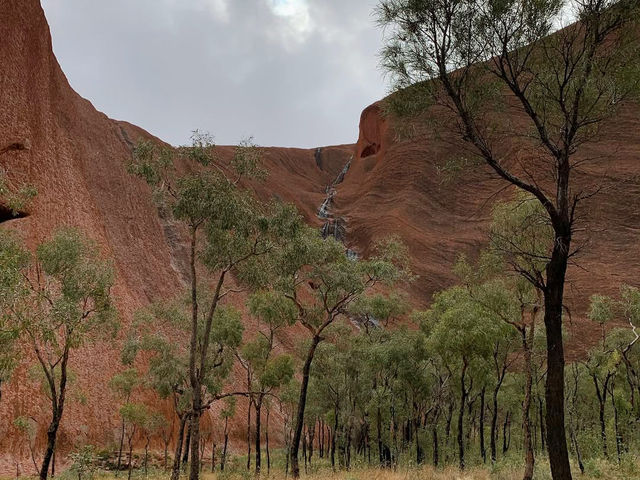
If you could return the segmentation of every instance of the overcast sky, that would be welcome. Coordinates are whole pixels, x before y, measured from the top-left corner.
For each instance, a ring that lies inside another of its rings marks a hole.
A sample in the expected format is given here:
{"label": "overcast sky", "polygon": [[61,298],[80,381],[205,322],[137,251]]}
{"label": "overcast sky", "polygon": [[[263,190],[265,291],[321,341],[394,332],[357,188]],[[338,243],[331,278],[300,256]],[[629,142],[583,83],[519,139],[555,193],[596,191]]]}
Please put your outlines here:
{"label": "overcast sky", "polygon": [[195,128],[212,132],[218,144],[234,144],[250,135],[261,145],[312,147],[357,141],[359,115],[366,106],[385,95],[386,84],[376,62],[382,35],[370,14],[378,0],[41,0],[52,30],[54,51],[72,86],[110,117],[131,122],[175,145],[187,143],[191,131]]}

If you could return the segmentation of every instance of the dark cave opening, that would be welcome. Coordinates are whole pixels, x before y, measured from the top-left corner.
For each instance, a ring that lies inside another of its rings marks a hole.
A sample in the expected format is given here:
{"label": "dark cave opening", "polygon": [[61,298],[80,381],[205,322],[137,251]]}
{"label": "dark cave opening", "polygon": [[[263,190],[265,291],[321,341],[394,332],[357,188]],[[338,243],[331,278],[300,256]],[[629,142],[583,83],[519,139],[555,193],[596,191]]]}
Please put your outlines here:
{"label": "dark cave opening", "polygon": [[363,150],[361,154],[361,158],[364,158],[377,154],[380,148],[381,147],[377,144],[374,143],[369,145]]}
{"label": "dark cave opening", "polygon": [[29,215],[25,212],[19,211],[16,212],[4,204],[0,203],[0,224],[13,220],[26,217]]}

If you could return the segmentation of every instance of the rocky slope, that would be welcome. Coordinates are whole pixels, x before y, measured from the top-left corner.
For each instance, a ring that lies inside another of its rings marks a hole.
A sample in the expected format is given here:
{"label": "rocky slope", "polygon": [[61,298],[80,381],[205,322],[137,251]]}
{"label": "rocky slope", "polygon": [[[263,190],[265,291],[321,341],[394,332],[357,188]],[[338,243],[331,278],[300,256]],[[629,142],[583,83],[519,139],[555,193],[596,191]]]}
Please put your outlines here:
{"label": "rocky slope", "polygon": [[[356,147],[357,153],[336,203],[336,214],[346,217],[350,227],[349,237],[352,242],[366,247],[372,239],[390,234],[399,234],[410,247],[415,273],[420,276],[412,288],[416,300],[428,302],[432,294],[455,281],[450,269],[459,254],[474,255],[486,241],[491,207],[497,199],[512,199],[514,191],[483,165],[452,174],[443,174],[441,167],[454,155],[463,156],[465,146],[453,134],[437,133],[428,122],[414,122],[411,136],[399,137],[388,119],[383,116],[380,102],[364,109],[360,123],[360,136]],[[590,160],[574,170],[575,191],[600,189],[600,193],[580,205],[578,213],[579,221],[574,243],[580,250],[568,272],[566,296],[571,316],[568,329],[576,334],[569,339],[569,355],[581,354],[592,343],[594,327],[584,319],[588,298],[595,293],[616,294],[622,282],[637,286],[640,269],[640,106],[628,102],[617,115],[604,126],[596,142],[586,145],[578,158]],[[525,121],[517,113],[510,113],[511,122]],[[513,156],[527,159],[528,152],[513,151]],[[531,171],[544,168],[529,158]]]}
{"label": "rocky slope", "polygon": [[[146,185],[128,175],[124,166],[135,140],[152,136],[138,127],[107,118],[71,89],[52,52],[49,28],[38,0],[2,0],[0,6],[0,149],[15,147],[0,156],[0,164],[15,182],[27,181],[36,185],[39,195],[22,218],[10,220],[0,204],[0,228],[16,230],[31,248],[60,225],[76,225],[98,241],[105,253],[114,258],[118,282],[114,290],[123,323],[128,324],[134,311],[154,298],[173,294],[184,286],[185,249],[180,230],[159,218]],[[332,197],[331,215],[342,219],[346,245],[365,256],[371,240],[390,234],[399,234],[409,246],[418,279],[410,289],[414,304],[427,305],[432,293],[454,282],[450,267],[459,253],[475,253],[484,242],[490,204],[502,185],[483,167],[445,182],[437,167],[451,149],[451,139],[438,138],[427,128],[418,128],[412,138],[398,141],[392,123],[382,117],[379,103],[363,111],[357,146],[326,147],[319,150],[265,148],[264,158],[271,175],[256,193],[295,202],[308,220],[319,228],[327,221],[316,216],[330,186],[353,155],[350,168]],[[592,219],[587,248],[570,271],[569,299],[575,312],[572,324],[573,331],[591,331],[583,318],[585,299],[594,292],[614,293],[621,282],[636,283],[640,265],[640,185],[635,178],[640,172],[640,122],[638,106],[629,105],[610,127],[602,142],[589,153],[605,158],[583,169],[581,182],[606,182],[606,192],[584,207]],[[61,452],[68,451],[75,441],[109,445],[117,436],[116,402],[106,383],[119,368],[119,342],[91,345],[71,359],[77,378],[76,392],[81,392],[87,401],[70,401],[61,430]],[[31,472],[27,445],[11,426],[12,419],[23,414],[32,418],[37,428],[36,444],[41,447],[46,427],[47,405],[27,373],[28,357],[7,388],[0,404],[0,474],[14,472],[18,461],[23,472]],[[299,341],[301,332],[293,329],[280,338],[280,348],[292,350]],[[570,339],[572,351],[580,352],[589,342],[589,334]],[[248,334],[257,327],[249,316],[244,317]],[[222,157],[232,155],[231,147],[220,147]],[[241,297],[233,301],[241,306]]]}

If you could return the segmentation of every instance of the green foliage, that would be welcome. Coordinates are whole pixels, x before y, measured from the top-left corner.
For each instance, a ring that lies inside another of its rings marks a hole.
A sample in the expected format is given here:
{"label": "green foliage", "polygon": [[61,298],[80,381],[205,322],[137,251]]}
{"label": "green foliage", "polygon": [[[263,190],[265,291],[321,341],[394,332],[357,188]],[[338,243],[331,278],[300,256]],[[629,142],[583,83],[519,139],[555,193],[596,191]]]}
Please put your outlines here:
{"label": "green foliage", "polygon": [[387,295],[380,294],[362,295],[352,302],[349,308],[350,314],[363,319],[368,322],[375,320],[381,322],[386,326],[391,319],[394,319],[408,312],[409,308],[408,300],[405,295],[396,292],[392,292]]}
{"label": "green foliage", "polygon": [[[148,369],[141,374],[149,386],[164,398],[175,396],[177,413],[181,414],[187,410],[190,400],[188,360],[189,362],[189,346],[187,341],[190,330],[190,314],[187,301],[181,298],[171,302],[161,302],[152,304],[147,308],[137,312],[133,330],[125,346],[125,357],[132,362],[141,351],[148,355]],[[209,339],[209,354],[206,359],[207,373],[203,380],[207,393],[214,396],[219,394],[233,364],[233,352],[241,343],[243,329],[240,312],[230,307],[221,307],[216,311]],[[206,320],[206,312],[200,312],[198,337],[202,342]],[[201,298],[207,299],[206,289]]]}
{"label": "green foliage", "polygon": [[515,201],[497,203],[493,210],[490,234],[490,246],[492,253],[501,257],[517,271],[535,282],[540,283],[542,275],[550,257],[550,250],[552,246],[553,230],[546,212],[540,203],[530,195],[518,191]]}
{"label": "green foliage", "polygon": [[35,186],[31,184],[22,184],[18,186],[14,185],[9,179],[5,172],[0,169],[0,203],[10,211],[13,216],[17,216],[24,212],[28,209],[30,203],[37,195],[37,190]]}
{"label": "green foliage", "polygon": [[293,358],[288,355],[280,355],[268,360],[265,364],[263,370],[260,375],[259,381],[262,387],[267,388],[275,388],[287,383],[293,376],[294,372],[294,365]]}
{"label": "green foliage", "polygon": [[70,467],[70,471],[77,476],[78,480],[87,479],[93,479],[97,470],[97,456],[95,447],[91,445],[84,445],[77,449],[69,455],[69,457],[72,463]]}
{"label": "green foliage", "polygon": [[14,419],[13,424],[15,428],[25,436],[31,442],[35,441],[36,430],[36,426],[33,421],[28,418],[24,416],[19,416]]}
{"label": "green foliage", "polygon": [[503,339],[513,335],[512,329],[497,316],[474,300],[466,289],[459,287],[453,287],[435,295],[429,320],[435,324],[431,329],[430,341],[433,349],[439,353],[447,362],[463,356],[474,357],[482,359],[487,359],[491,353],[494,342],[498,339]]}
{"label": "green foliage", "polygon": [[592,295],[590,303],[590,308],[588,314],[588,316],[591,320],[603,325],[609,322],[613,316],[612,308],[613,308],[612,302],[610,298],[600,295]]}
{"label": "green foliage", "polygon": [[294,324],[297,318],[297,309],[295,303],[279,292],[273,291],[259,291],[250,297],[248,305],[251,313],[259,318],[271,328],[276,329],[286,326],[290,326]]}
{"label": "green foliage", "polygon": [[[70,351],[86,343],[115,333],[117,326],[116,312],[111,301],[110,291],[114,281],[114,274],[111,262],[102,257],[93,243],[85,238],[77,229],[65,228],[54,233],[51,239],[39,245],[34,258],[20,247],[15,240],[3,234],[0,244],[2,307],[0,340],[8,343],[19,334],[23,335],[36,354],[47,396],[51,398],[64,394],[64,385],[73,378],[67,364]],[[6,348],[1,359],[3,373],[7,372],[12,363],[10,355],[11,349]]]}
{"label": "green foliage", "polygon": [[23,249],[15,236],[9,232],[2,230],[0,234],[0,385],[9,379],[17,361],[16,342],[19,335],[19,325],[16,318],[11,315],[12,311],[21,310],[23,307],[21,303],[26,293],[26,286],[22,275],[29,263],[30,259],[29,253]]}
{"label": "green foliage", "polygon": [[126,403],[120,407],[119,412],[125,423],[129,425],[130,429],[130,435],[132,436],[137,428],[141,429],[144,428],[148,421],[149,417],[149,410],[146,405],[137,403]]}
{"label": "green foliage", "polygon": [[228,397],[224,399],[224,406],[220,412],[220,417],[223,419],[229,419],[234,417],[236,412],[236,404],[237,402],[235,397]]}
{"label": "green foliage", "polygon": [[[38,265],[47,278],[46,291],[37,293],[41,316],[28,319],[25,327],[55,349],[63,349],[62,342],[67,342],[70,348],[77,348],[87,340],[89,334],[99,333],[103,334],[114,333],[117,326],[115,309],[111,301],[110,291],[114,281],[114,270],[111,262],[102,259],[95,245],[84,238],[78,230],[68,228],[56,232],[51,240],[42,244],[38,247],[36,256]],[[59,328],[64,330],[63,338],[59,338],[55,333]]]}
{"label": "green foliage", "polygon": [[127,400],[129,399],[134,389],[139,385],[140,381],[137,370],[133,368],[130,368],[116,374],[110,379],[109,384],[110,388],[119,396]]}

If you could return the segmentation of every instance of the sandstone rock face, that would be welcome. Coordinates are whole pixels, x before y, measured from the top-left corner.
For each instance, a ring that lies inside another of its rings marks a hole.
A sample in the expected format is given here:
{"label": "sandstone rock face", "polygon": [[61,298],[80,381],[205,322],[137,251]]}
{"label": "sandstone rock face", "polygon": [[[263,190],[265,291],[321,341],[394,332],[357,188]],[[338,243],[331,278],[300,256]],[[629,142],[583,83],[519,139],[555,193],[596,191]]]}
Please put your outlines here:
{"label": "sandstone rock face", "polygon": [[[365,248],[373,239],[396,233],[409,245],[417,280],[411,287],[414,301],[427,305],[433,293],[456,282],[451,269],[458,255],[463,253],[473,257],[486,242],[492,204],[497,200],[513,198],[513,187],[504,190],[506,184],[484,165],[469,167],[457,173],[443,173],[443,166],[450,160],[468,157],[469,146],[461,143],[452,133],[435,129],[432,120],[447,113],[434,110],[427,113],[425,118],[396,133],[388,118],[384,118],[378,102],[365,109],[362,116],[356,157],[335,201],[335,213],[348,219],[350,241]],[[628,102],[613,119],[607,121],[595,142],[585,145],[577,158],[586,161],[572,172],[576,192],[600,190],[599,194],[580,204],[574,246],[580,249],[569,268],[566,291],[567,306],[570,311],[568,349],[570,356],[581,354],[592,344],[598,333],[585,317],[589,297],[595,292],[616,295],[621,283],[637,285],[640,263],[640,106]],[[506,138],[504,149],[512,154],[512,169],[523,175],[522,164],[548,184],[553,180],[541,174],[550,170],[531,152],[517,148]],[[528,127],[526,120],[514,108],[508,120],[524,130]]]}
{"label": "sandstone rock face", "polygon": [[[127,174],[125,164],[137,139],[154,137],[138,127],[108,118],[72,90],[52,53],[51,38],[39,0],[1,0],[0,5],[0,147],[0,165],[15,182],[28,181],[38,188],[38,196],[23,217],[9,220],[0,207],[0,228],[16,230],[32,248],[60,225],[75,225],[88,233],[114,261],[118,279],[114,290],[123,326],[129,324],[134,311],[156,298],[173,295],[184,287],[186,252],[183,233],[177,226],[160,219],[145,184]],[[261,198],[276,197],[296,204],[309,222],[321,228],[323,221],[315,216],[326,195],[326,190],[353,156],[350,168],[333,197],[332,214],[344,222],[347,246],[366,256],[371,240],[396,233],[408,244],[418,279],[409,289],[414,305],[426,306],[434,292],[455,282],[450,269],[458,253],[475,254],[485,241],[491,203],[510,194],[500,190],[504,185],[482,166],[450,179],[441,174],[440,167],[454,149],[464,152],[454,138],[442,138],[426,126],[417,126],[411,138],[399,139],[377,102],[362,112],[358,144],[309,150],[264,148],[264,160],[271,174],[265,184],[253,186]],[[585,165],[578,177],[582,185],[603,184],[604,192],[582,207],[588,220],[577,241],[586,247],[569,271],[568,302],[572,312],[570,330],[581,333],[570,338],[570,352],[581,353],[591,342],[593,330],[584,320],[585,301],[593,292],[614,293],[622,282],[637,284],[640,267],[640,108],[629,104],[603,132],[601,142],[588,148],[586,154],[599,160]],[[61,457],[76,443],[113,444],[118,432],[117,403],[106,383],[119,370],[119,340],[87,346],[72,357],[72,368],[76,374],[75,399],[68,403],[60,434]],[[5,389],[0,406],[0,474],[14,474],[18,462],[23,473],[32,473],[27,444],[12,428],[12,419],[18,416],[29,416],[37,425],[37,448],[43,445],[49,407],[28,373],[28,356]],[[294,328],[279,337],[279,348],[291,351],[304,334]],[[240,403],[236,433],[240,439],[247,406]],[[246,332],[250,337],[258,325],[245,314]],[[218,148],[223,160],[234,153],[231,147]],[[241,307],[245,299],[238,295],[232,302]],[[232,381],[242,382],[241,372],[236,371]],[[149,397],[168,412],[170,406]]]}

